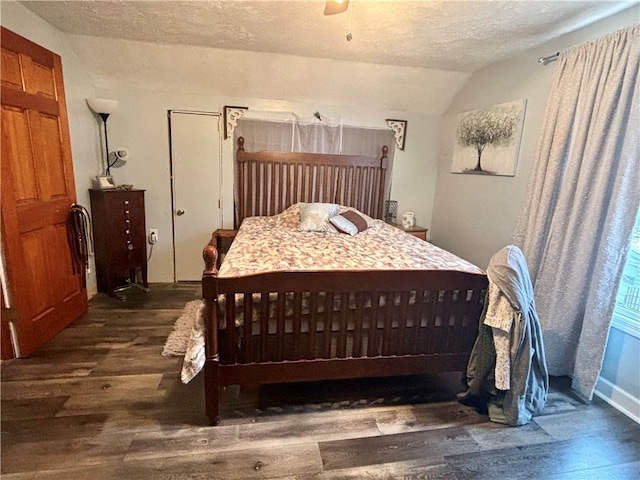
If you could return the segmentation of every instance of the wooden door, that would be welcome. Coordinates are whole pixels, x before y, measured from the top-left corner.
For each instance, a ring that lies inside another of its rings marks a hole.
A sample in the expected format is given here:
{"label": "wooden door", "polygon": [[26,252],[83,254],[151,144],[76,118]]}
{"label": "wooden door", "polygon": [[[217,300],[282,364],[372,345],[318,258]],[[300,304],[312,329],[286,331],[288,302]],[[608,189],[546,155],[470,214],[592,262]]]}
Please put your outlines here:
{"label": "wooden door", "polygon": [[18,343],[17,356],[27,356],[87,310],[87,298],[83,275],[74,275],[70,248],[67,237],[67,218],[71,206],[76,200],[61,62],[59,56],[2,27],[1,34],[2,67],[1,72],[2,135],[1,191],[2,201],[2,247],[5,261],[8,301],[13,311],[9,317]]}
{"label": "wooden door", "polygon": [[220,113],[172,111],[170,115],[172,176],[173,188],[173,204],[175,276],[175,281],[201,281],[204,264],[202,258],[202,250],[211,239],[212,232],[222,226],[222,212],[220,206],[221,137],[220,132]]}

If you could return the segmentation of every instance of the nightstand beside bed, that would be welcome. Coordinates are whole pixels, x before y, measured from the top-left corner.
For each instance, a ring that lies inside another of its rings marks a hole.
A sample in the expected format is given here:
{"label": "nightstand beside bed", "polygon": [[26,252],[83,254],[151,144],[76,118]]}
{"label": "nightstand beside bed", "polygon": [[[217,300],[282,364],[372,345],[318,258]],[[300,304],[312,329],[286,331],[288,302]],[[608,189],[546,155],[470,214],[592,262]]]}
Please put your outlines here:
{"label": "nightstand beside bed", "polygon": [[401,224],[394,224],[392,225],[422,240],[427,241],[427,235],[428,229],[424,227],[417,225],[410,227],[405,227]]}

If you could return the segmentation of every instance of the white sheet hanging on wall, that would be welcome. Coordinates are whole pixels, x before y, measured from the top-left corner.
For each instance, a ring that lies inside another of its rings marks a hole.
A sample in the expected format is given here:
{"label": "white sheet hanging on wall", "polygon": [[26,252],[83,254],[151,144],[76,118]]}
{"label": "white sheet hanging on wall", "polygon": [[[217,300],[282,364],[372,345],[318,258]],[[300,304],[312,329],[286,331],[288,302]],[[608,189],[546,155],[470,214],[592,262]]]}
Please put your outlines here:
{"label": "white sheet hanging on wall", "polygon": [[342,151],[342,123],[341,118],[332,119],[316,112],[316,116],[304,118],[296,115],[293,132],[293,151],[298,152],[305,152],[327,154],[340,154]]}
{"label": "white sheet hanging on wall", "polygon": [[245,139],[244,150],[253,152],[262,150],[279,151],[301,151],[313,153],[359,155],[371,158],[381,158],[382,148],[385,144],[388,148],[388,163],[384,198],[388,199],[390,194],[395,147],[394,132],[385,125],[378,127],[370,125],[358,125],[344,122],[342,118],[330,118],[319,113],[311,117],[302,117],[290,112],[266,112],[249,109],[243,117],[238,120],[238,124],[234,131],[234,146],[237,145],[237,138],[241,136]]}

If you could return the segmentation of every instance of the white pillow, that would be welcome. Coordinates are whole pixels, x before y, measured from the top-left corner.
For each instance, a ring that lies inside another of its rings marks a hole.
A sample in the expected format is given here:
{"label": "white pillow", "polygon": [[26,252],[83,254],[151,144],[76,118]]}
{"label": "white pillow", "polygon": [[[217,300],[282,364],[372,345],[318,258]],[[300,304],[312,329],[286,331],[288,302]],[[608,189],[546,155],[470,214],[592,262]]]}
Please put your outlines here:
{"label": "white pillow", "polygon": [[335,216],[338,212],[339,207],[337,204],[327,203],[300,203],[299,209],[300,211],[300,223],[298,227],[298,231],[337,232],[334,226],[329,222],[329,218]]}

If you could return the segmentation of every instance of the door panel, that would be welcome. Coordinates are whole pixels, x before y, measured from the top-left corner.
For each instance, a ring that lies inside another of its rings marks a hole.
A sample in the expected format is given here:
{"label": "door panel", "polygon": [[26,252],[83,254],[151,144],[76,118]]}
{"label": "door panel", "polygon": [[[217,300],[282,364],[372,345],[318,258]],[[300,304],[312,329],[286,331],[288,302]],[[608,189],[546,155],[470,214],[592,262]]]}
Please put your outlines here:
{"label": "door panel", "polygon": [[15,314],[10,315],[17,335],[20,356],[27,356],[88,309],[84,275],[74,275],[67,235],[67,218],[70,207],[76,200],[60,57],[17,35],[2,28],[2,134],[2,246],[7,274],[8,301]]}
{"label": "door panel", "polygon": [[41,65],[32,61],[29,57],[21,56],[25,59],[25,63],[24,67],[27,72],[25,79],[26,90],[27,92],[53,99],[55,100],[55,78],[53,69],[49,66]]}
{"label": "door panel", "polygon": [[[68,193],[67,190],[66,179],[64,170],[60,168],[60,159],[63,158],[62,146],[59,137],[59,129],[58,118],[33,112],[31,116],[36,118],[31,122],[35,129],[33,140],[36,145],[36,151],[38,155],[37,162],[38,167],[37,174],[42,199],[51,199],[55,197],[66,197]],[[51,139],[55,139],[59,141],[51,142]]]}
{"label": "door panel", "polygon": [[20,89],[22,84],[21,72],[19,62],[19,54],[5,50],[2,50],[2,54],[1,59],[2,63],[1,76],[2,85],[4,85],[16,89]]}
{"label": "door panel", "polygon": [[43,261],[48,256],[43,237],[44,235],[42,230],[34,230],[34,231],[21,235],[22,258],[24,262],[24,269],[28,271],[26,274],[27,280],[34,292],[40,292],[39,294],[32,297],[27,308],[24,312],[28,317],[33,317],[34,321],[46,314],[53,307],[54,299],[48,272],[41,272]]}
{"label": "door panel", "polygon": [[10,158],[20,159],[20,162],[13,162],[13,170],[14,174],[17,178],[14,186],[16,201],[21,201],[29,199],[35,199],[37,195],[36,177],[29,130],[29,120],[27,110],[3,106],[2,113],[2,124],[3,140],[7,140],[5,146],[3,142],[3,150]]}
{"label": "door panel", "polygon": [[[180,112],[172,111],[170,115],[171,127],[172,163],[173,181],[175,281],[196,281],[201,280],[204,264],[202,258],[202,250],[211,239],[212,232],[222,226],[222,215],[219,201],[221,152],[220,121],[220,114],[195,112]],[[183,210],[185,214],[177,215],[178,210]]]}

